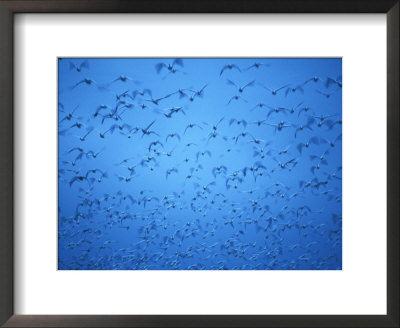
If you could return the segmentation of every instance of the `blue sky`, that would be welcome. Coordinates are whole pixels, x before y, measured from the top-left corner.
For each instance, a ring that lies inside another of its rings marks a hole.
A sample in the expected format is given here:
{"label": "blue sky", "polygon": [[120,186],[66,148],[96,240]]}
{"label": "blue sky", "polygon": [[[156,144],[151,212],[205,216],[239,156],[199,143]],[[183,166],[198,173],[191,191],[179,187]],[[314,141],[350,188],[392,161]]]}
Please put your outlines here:
{"label": "blue sky", "polygon": [[[332,269],[341,269],[341,102],[341,59],[333,58],[290,59],[286,58],[182,58],[183,67],[175,63],[173,74],[165,66],[158,74],[155,68],[158,63],[173,64],[174,58],[64,58],[59,60],[59,151],[59,235],[59,266],[63,269]],[[108,174],[99,180],[99,172],[88,175],[97,181],[84,180],[71,182],[74,177],[83,176],[91,169],[98,169]],[[149,94],[133,96],[135,90],[140,92],[149,88],[154,99],[166,97],[154,105]],[[141,130],[154,121],[150,129],[158,134],[142,135]],[[317,141],[300,152],[298,146],[311,140]],[[100,105],[107,105],[97,116],[92,116]],[[177,243],[177,230],[187,236]],[[214,130],[212,126],[220,121],[214,138],[210,138]],[[213,169],[223,167],[221,174],[214,176]],[[95,81],[90,85],[79,82],[86,78]],[[71,149],[82,148],[82,158],[74,161],[80,151]],[[178,134],[180,138],[165,139],[171,133]],[[190,122],[198,126],[184,132]],[[99,136],[117,124],[113,131],[106,132],[105,139]],[[254,155],[263,148],[266,156]],[[89,66],[76,70],[86,60]],[[202,96],[193,96],[205,86]],[[168,117],[172,107],[180,109]],[[221,71],[226,65],[233,65],[232,69]],[[249,84],[242,93],[237,88]],[[180,97],[177,90],[182,90],[186,97]],[[259,68],[251,67],[255,63],[263,63]],[[91,131],[83,142],[79,138]],[[101,153],[94,159],[90,152]],[[281,89],[274,95],[269,89]],[[144,206],[143,198],[152,199]],[[264,120],[262,126],[253,123]],[[78,122],[82,127],[70,127]],[[126,92],[127,97],[116,98]],[[206,191],[201,189],[211,182]],[[128,77],[122,82],[120,76]],[[306,187],[308,182],[315,187]]]}

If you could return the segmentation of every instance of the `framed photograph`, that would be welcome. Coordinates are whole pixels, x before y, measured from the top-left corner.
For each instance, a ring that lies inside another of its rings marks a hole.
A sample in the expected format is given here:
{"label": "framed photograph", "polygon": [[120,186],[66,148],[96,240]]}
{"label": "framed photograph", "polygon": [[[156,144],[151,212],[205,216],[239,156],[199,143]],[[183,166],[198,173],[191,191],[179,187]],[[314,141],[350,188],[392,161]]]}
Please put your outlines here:
{"label": "framed photograph", "polygon": [[1,218],[0,323],[5,327],[173,326],[358,327],[399,327],[398,249],[399,187],[399,1],[309,1],[251,2],[115,1],[0,1],[1,43],[1,166]]}

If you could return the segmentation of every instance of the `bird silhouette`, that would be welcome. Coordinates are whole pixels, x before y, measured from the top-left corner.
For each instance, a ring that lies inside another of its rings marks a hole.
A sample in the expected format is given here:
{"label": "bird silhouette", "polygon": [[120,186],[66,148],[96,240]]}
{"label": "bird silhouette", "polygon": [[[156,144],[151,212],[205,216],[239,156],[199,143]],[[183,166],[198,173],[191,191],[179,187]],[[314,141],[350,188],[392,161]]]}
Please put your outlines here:
{"label": "bird silhouette", "polygon": [[256,62],[254,62],[254,63],[245,69],[243,70],[246,71],[247,71],[254,68],[257,69],[259,69],[261,67],[269,67],[270,65],[271,64]]}
{"label": "bird silhouette", "polygon": [[180,142],[181,138],[180,135],[177,133],[171,133],[169,134],[168,134],[165,140],[165,142],[168,142],[168,138],[177,138]]}
{"label": "bird silhouette", "polygon": [[73,63],[74,62],[69,62],[70,71],[71,70],[76,70],[77,72],[81,72],[83,68],[84,69],[89,69],[89,64],[88,60],[84,60],[79,64],[78,65]]}
{"label": "bird silhouette", "polygon": [[340,88],[342,88],[342,76],[339,76],[335,79],[328,77],[326,80],[326,84],[324,85],[328,88],[330,85],[334,84],[338,86]]}
{"label": "bird silhouette", "polygon": [[228,79],[227,82],[228,84],[236,87],[239,93],[243,93],[245,89],[249,87],[254,86],[255,82],[255,80],[252,81],[242,86],[238,86],[237,84],[232,81]]}
{"label": "bird silhouette", "polygon": [[97,82],[91,79],[85,78],[81,80],[74,84],[71,88],[72,89],[73,89],[80,85],[85,84],[90,86],[93,85],[97,85]]}
{"label": "bird silhouette", "polygon": [[168,63],[168,64],[161,62],[156,64],[155,67],[157,74],[159,74],[164,68],[171,72],[172,71],[173,71],[175,66],[177,65],[181,67],[184,67],[183,60],[179,58],[172,60],[172,63]]}
{"label": "bird silhouette", "polygon": [[278,88],[274,89],[266,86],[260,83],[258,84],[270,93],[272,94],[270,95],[277,95],[279,91],[284,89],[289,86],[286,84]]}
{"label": "bird silhouette", "polygon": [[186,131],[189,129],[191,129],[195,127],[200,128],[202,131],[203,129],[200,125],[193,123],[189,123],[186,127],[183,134],[186,134]]}
{"label": "bird silhouette", "polygon": [[154,134],[158,136],[160,135],[155,132],[156,131],[151,131],[149,130],[152,125],[157,121],[155,120],[154,120],[145,128],[143,128],[141,129],[142,135],[141,137],[143,138],[146,134],[147,136],[153,134]]}
{"label": "bird silhouette", "polygon": [[230,70],[235,69],[240,72],[241,72],[241,70],[237,65],[233,64],[229,64],[224,66],[223,67],[220,72],[220,76],[222,76],[222,75],[226,70]]}

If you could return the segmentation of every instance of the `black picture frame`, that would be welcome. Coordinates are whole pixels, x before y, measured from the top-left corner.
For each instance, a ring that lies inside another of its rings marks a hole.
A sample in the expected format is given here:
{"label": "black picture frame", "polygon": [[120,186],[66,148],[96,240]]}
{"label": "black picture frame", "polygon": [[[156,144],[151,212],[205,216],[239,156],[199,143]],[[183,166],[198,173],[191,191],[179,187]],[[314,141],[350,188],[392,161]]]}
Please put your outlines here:
{"label": "black picture frame", "polygon": [[[223,327],[399,327],[399,153],[400,149],[399,136],[399,0],[204,0],[200,1],[176,0],[50,0],[0,0],[0,150],[0,290],[0,324],[6,327],[172,327]],[[14,168],[13,69],[13,18],[15,13],[385,13],[387,17],[387,315],[293,315],[289,316],[273,315],[236,316],[210,315],[153,315],[149,316],[135,315],[130,316],[94,315],[14,315],[13,278],[14,274],[13,262]]]}

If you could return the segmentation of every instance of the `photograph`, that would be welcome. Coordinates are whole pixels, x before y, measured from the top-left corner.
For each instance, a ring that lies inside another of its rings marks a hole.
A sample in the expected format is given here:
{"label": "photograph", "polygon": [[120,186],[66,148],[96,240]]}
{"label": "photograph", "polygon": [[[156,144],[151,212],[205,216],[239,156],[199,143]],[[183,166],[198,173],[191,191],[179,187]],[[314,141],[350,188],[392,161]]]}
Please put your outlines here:
{"label": "photograph", "polygon": [[58,77],[58,138],[58,270],[342,270],[342,58],[243,58],[193,57],[169,58],[59,57],[57,61]]}
{"label": "photograph", "polygon": [[0,222],[0,327],[329,327],[399,327],[399,80],[399,0],[306,1],[296,0],[266,1],[140,1],[0,0],[1,126],[0,184],[2,215]]}

